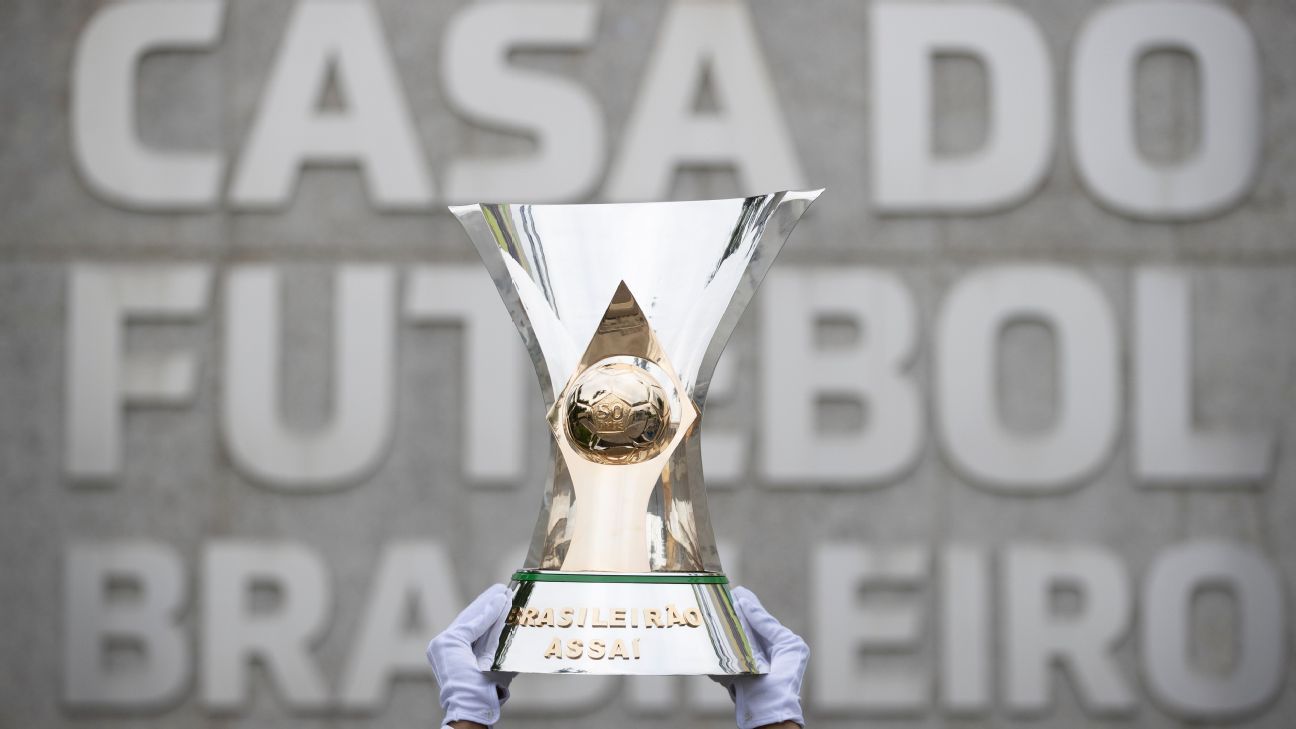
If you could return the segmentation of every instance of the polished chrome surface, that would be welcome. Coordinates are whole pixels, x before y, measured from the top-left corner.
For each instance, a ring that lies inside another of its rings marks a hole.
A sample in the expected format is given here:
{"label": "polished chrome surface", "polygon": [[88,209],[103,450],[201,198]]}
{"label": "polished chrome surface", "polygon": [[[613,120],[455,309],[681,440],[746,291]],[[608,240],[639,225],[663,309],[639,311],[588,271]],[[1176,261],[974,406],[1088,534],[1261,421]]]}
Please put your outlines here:
{"label": "polished chrome surface", "polygon": [[[715,364],[736,323],[794,225],[821,191],[792,191],[741,199],[684,202],[589,205],[479,204],[451,208],[470,234],[523,338],[537,372],[555,436],[553,469],[525,567],[538,569],[721,572],[703,490],[698,430],[684,420],[701,415]],[[581,398],[580,379],[606,376],[591,368],[618,363],[636,367],[667,396],[668,407],[645,406],[627,424],[647,429],[659,420],[675,432],[650,438],[651,446],[625,457],[625,463],[600,463],[598,453],[626,452],[599,447],[630,436],[628,430],[607,440],[572,438],[566,425],[585,416],[581,408],[562,407],[565,397]],[[672,438],[664,447],[657,438]]]}
{"label": "polished chrome surface", "polygon": [[[548,416],[555,445],[566,466],[577,508],[570,513],[571,537],[559,568],[566,571],[640,572],[651,570],[647,518],[649,500],[672,454],[690,434],[701,412],[690,398],[628,286],[620,282],[574,373]],[[613,413],[620,412],[625,428],[607,422],[608,432],[619,441],[640,430],[629,413],[640,412],[646,423],[660,426],[652,439],[619,446],[607,444],[606,437],[584,438],[582,427],[572,417],[582,418],[580,403],[583,392]],[[614,388],[637,403],[633,405],[608,388]]]}
{"label": "polished chrome surface", "polygon": [[[488,638],[474,647],[481,669],[539,673],[614,674],[627,675],[698,674],[725,675],[764,673],[767,669],[754,654],[739,622],[726,584],[677,584],[586,581],[579,582],[515,581],[509,586],[515,596],[510,610],[488,634]],[[648,579],[656,573],[636,573]],[[617,575],[616,580],[637,575]]]}

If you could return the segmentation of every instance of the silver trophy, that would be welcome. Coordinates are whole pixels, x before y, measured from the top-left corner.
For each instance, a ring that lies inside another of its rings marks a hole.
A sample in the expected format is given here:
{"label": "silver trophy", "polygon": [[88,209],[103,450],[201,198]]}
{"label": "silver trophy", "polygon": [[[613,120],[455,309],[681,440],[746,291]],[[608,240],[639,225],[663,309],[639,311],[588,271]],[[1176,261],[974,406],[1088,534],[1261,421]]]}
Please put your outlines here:
{"label": "silver trophy", "polygon": [[540,673],[645,674],[738,674],[763,672],[735,612],[715,544],[702,477],[699,426],[713,370],[736,323],[797,221],[821,192],[783,191],[744,199],[659,203],[563,205],[477,204],[450,208],[470,235],[527,347],[542,388],[555,457],[526,562],[512,577],[513,606],[478,651],[482,669]]}

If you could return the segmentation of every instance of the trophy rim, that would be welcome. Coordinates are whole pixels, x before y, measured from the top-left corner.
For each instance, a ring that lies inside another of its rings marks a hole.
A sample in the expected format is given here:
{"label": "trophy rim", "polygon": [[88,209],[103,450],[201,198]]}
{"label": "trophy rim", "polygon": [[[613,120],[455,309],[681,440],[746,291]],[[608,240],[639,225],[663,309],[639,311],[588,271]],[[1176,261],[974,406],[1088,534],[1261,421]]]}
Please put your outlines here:
{"label": "trophy rim", "polygon": [[789,189],[744,196],[717,198],[701,198],[682,200],[646,200],[624,201],[566,202],[486,201],[448,205],[447,209],[457,217],[483,207],[498,206],[523,206],[541,208],[555,208],[622,206],[650,206],[743,201],[775,195],[793,195],[805,198],[813,202],[825,191],[826,187],[808,189]]}

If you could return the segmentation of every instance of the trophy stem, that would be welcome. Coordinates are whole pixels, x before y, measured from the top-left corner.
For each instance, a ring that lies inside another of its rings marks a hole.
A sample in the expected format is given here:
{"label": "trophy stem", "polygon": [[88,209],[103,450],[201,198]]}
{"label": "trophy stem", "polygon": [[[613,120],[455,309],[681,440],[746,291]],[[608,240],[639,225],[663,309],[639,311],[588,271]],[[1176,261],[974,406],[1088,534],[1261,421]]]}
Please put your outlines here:
{"label": "trophy stem", "polygon": [[637,489],[640,493],[628,498],[625,491],[635,485],[604,482],[589,484],[574,483],[576,507],[574,517],[573,536],[561,570],[570,571],[646,572],[650,569],[648,554],[645,514],[653,483],[648,481],[646,491],[641,479]]}

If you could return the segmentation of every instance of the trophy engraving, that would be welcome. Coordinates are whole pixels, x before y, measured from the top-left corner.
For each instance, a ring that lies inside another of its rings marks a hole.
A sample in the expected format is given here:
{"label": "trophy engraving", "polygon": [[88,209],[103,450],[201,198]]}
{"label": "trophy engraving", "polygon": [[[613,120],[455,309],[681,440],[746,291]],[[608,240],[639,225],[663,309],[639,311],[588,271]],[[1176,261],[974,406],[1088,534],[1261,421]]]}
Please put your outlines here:
{"label": "trophy engraving", "polygon": [[729,335],[793,226],[821,191],[789,191],[742,199],[662,203],[579,205],[482,204],[451,207],[470,235],[526,345],[541,384],[554,451],[553,465],[526,563],[512,576],[513,606],[477,653],[483,669],[527,672],[642,674],[734,674],[763,672],[734,610],[712,532],[702,478],[698,433],[712,372]]}
{"label": "trophy engraving", "polygon": [[664,389],[644,368],[622,362],[606,362],[591,367],[579,376],[565,401],[566,435],[581,456],[597,463],[609,465],[635,463],[659,454],[669,440],[668,423],[671,413]]}

